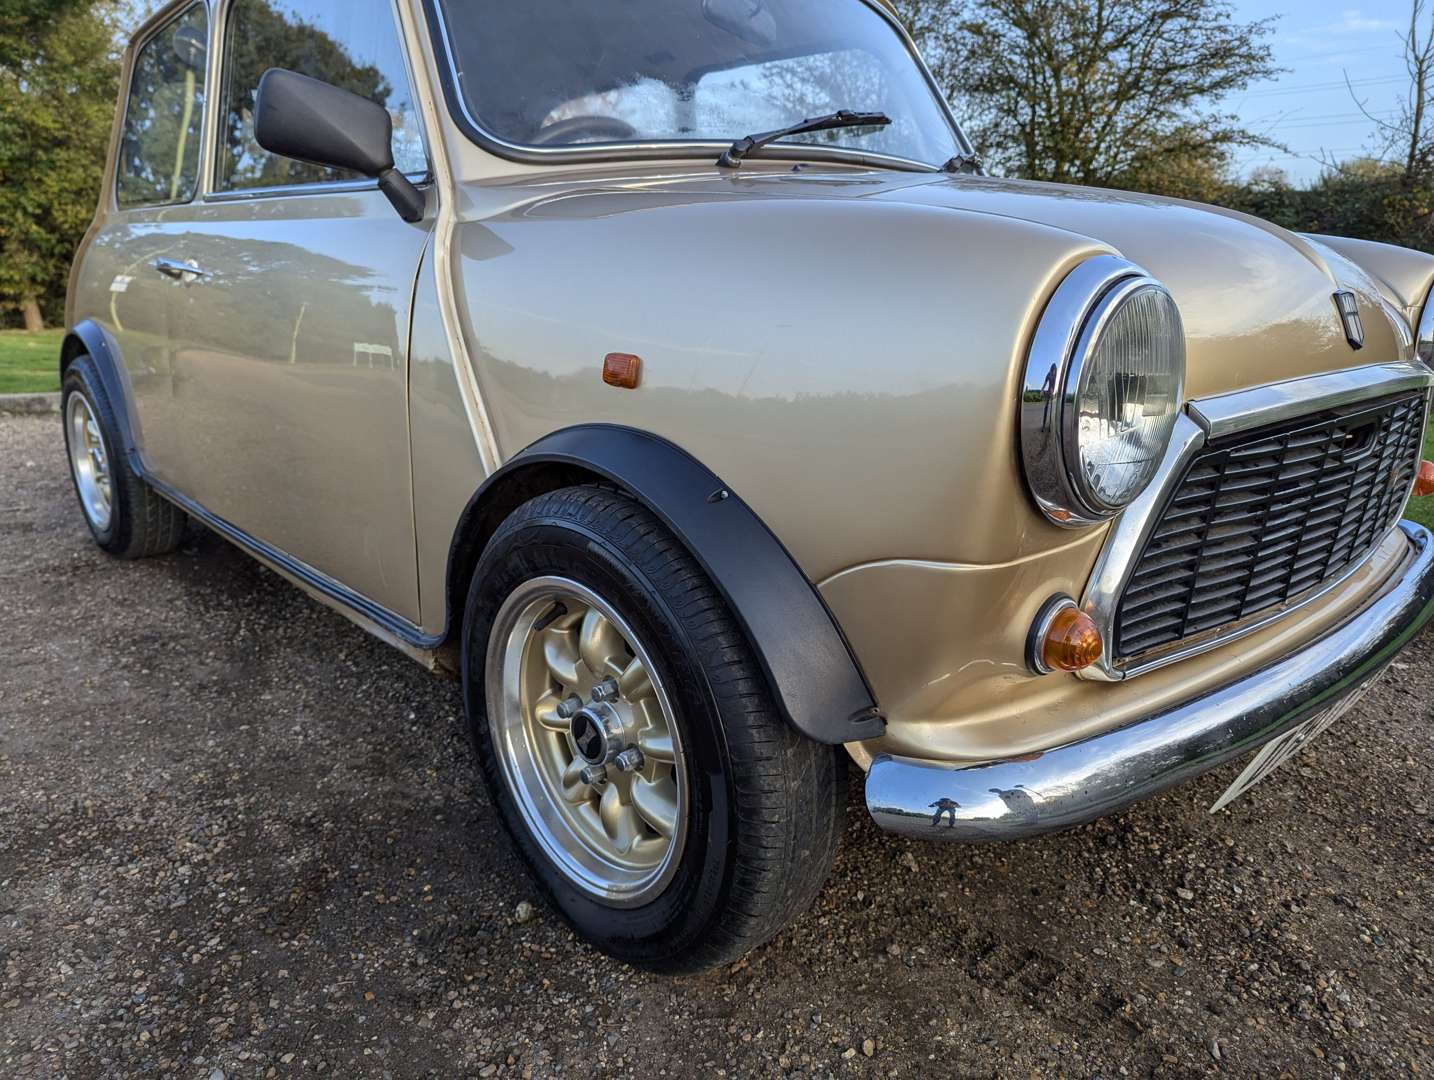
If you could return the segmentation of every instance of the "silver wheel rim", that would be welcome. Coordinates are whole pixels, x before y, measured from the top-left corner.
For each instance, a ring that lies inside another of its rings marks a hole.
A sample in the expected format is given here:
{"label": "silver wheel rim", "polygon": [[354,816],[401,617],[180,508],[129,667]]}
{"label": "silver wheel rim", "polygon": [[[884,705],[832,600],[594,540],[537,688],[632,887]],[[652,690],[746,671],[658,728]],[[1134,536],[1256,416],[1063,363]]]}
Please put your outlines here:
{"label": "silver wheel rim", "polygon": [[684,753],[671,702],[645,648],[614,608],[590,589],[564,577],[543,577],[523,583],[502,604],[489,640],[485,689],[489,728],[501,771],[530,831],[554,865],[579,889],[611,907],[634,907],[662,892],[677,868],[685,841],[688,799]]}
{"label": "silver wheel rim", "polygon": [[90,523],[98,530],[108,529],[112,515],[112,480],[105,446],[95,414],[85,396],[79,392],[71,392],[67,404],[67,430],[70,461],[75,484],[85,513]]}

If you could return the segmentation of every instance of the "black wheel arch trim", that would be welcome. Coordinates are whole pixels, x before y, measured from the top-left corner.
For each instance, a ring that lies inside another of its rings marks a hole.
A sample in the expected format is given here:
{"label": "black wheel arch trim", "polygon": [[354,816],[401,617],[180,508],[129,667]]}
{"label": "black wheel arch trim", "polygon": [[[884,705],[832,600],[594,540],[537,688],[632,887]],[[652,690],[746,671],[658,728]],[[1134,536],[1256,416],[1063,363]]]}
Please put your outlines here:
{"label": "black wheel arch trim", "polygon": [[[526,489],[520,478],[535,469],[550,477],[531,489],[532,495],[551,488],[564,477],[596,476],[615,483],[657,515],[696,559],[729,604],[754,651],[784,717],[801,735],[832,745],[880,737],[886,728],[873,691],[840,625],[814,585],[773,532],[730,486],[685,450],[658,435],[619,425],[585,424],[551,433],[516,455],[484,481],[461,516],[448,559],[450,628],[457,627],[473,564],[515,497],[499,495],[508,488]],[[495,502],[505,508],[493,513]]]}
{"label": "black wheel arch trim", "polygon": [[140,476],[146,475],[140,459],[137,420],[132,411],[132,400],[127,377],[117,346],[108,331],[92,320],[85,320],[70,329],[63,340],[59,362],[59,372],[62,383],[69,366],[79,355],[88,354],[97,370],[104,390],[110,401],[119,429],[120,449],[133,470]]}

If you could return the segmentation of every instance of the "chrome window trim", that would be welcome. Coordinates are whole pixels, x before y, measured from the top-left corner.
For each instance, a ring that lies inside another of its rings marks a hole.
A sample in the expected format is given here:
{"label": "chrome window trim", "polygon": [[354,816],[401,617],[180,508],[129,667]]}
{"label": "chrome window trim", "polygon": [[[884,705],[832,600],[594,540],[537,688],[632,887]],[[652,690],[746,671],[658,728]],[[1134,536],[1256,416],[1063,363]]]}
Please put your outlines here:
{"label": "chrome window trim", "polygon": [[[284,185],[208,192],[201,200],[208,204],[220,204],[270,198],[326,195],[378,191],[378,180],[365,179]],[[417,186],[423,187],[431,182],[431,173],[406,173],[407,178]]]}
{"label": "chrome window trim", "polygon": [[[449,111],[465,134],[480,147],[508,160],[530,164],[558,164],[702,157],[717,158],[730,144],[730,140],[674,140],[600,144],[582,147],[544,147],[515,143],[489,132],[471,112],[465,95],[459,88],[459,76],[441,0],[423,0],[440,82]],[[771,145],[763,151],[764,158],[784,160],[816,160],[937,173],[942,171],[941,165],[865,151],[789,143]],[[899,18],[879,0],[859,0],[888,23],[921,73],[961,153],[973,157],[976,152],[959,125],[941,88]]]}
{"label": "chrome window trim", "polygon": [[[1040,318],[1026,359],[1018,408],[1019,442],[1027,488],[1046,517],[1061,528],[1079,528],[1105,523],[1121,509],[1095,507],[1076,488],[1069,464],[1075,459],[1074,435],[1064,422],[1073,412],[1081,368],[1097,333],[1126,297],[1144,286],[1164,287],[1137,264],[1112,255],[1098,255],[1083,261],[1060,282]],[[1045,396],[1046,372],[1055,368],[1054,392],[1049,402]]]}
{"label": "chrome window trim", "polygon": [[1364,557],[1286,605],[1235,624],[1165,648],[1152,656],[1123,662],[1114,657],[1116,611],[1137,560],[1172,491],[1195,456],[1217,438],[1305,417],[1324,410],[1414,390],[1424,391],[1427,424],[1434,373],[1420,364],[1399,362],[1347,369],[1191,401],[1177,423],[1171,443],[1152,483],[1114,522],[1087,584],[1079,606],[1096,622],[1106,646],[1097,664],[1078,673],[1078,678],[1114,683],[1164,667],[1246,637],[1321,599],[1366,565],[1378,550],[1383,536]]}

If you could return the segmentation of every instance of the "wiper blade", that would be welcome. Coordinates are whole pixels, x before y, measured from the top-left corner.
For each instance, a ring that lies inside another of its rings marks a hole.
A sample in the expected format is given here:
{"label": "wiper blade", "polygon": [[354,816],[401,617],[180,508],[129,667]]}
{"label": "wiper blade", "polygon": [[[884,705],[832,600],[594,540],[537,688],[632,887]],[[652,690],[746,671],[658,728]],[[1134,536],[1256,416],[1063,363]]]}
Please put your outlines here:
{"label": "wiper blade", "polygon": [[887,127],[893,121],[883,113],[862,113],[843,110],[828,115],[804,120],[787,128],[765,133],[747,136],[736,141],[719,159],[717,165],[726,168],[738,168],[744,158],[773,142],[790,136],[820,131],[854,127]]}

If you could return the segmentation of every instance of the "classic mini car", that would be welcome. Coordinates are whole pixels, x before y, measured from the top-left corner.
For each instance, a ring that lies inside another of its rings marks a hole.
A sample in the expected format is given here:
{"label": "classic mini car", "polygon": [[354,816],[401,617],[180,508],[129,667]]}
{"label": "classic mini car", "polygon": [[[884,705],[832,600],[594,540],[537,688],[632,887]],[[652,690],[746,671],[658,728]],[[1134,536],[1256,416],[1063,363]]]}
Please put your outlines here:
{"label": "classic mini car", "polygon": [[107,181],[73,274],[63,355],[64,427],[79,504],[99,546],[126,559],[171,551],[192,518],[423,663],[461,675],[475,756],[501,818],[551,904],[590,942],[634,964],[675,972],[730,959],[777,933],[817,895],[839,841],[853,763],[876,824],[907,837],[998,841],[1081,824],[1240,756],[1255,758],[1220,803],[1243,792],[1346,710],[1431,615],[1432,535],[1399,517],[1409,493],[1434,486],[1421,455],[1434,354],[1433,257],[1367,242],[1295,235],[1247,216],[1181,201],[987,177],[886,0],[181,0],[152,18],[129,47]]}

